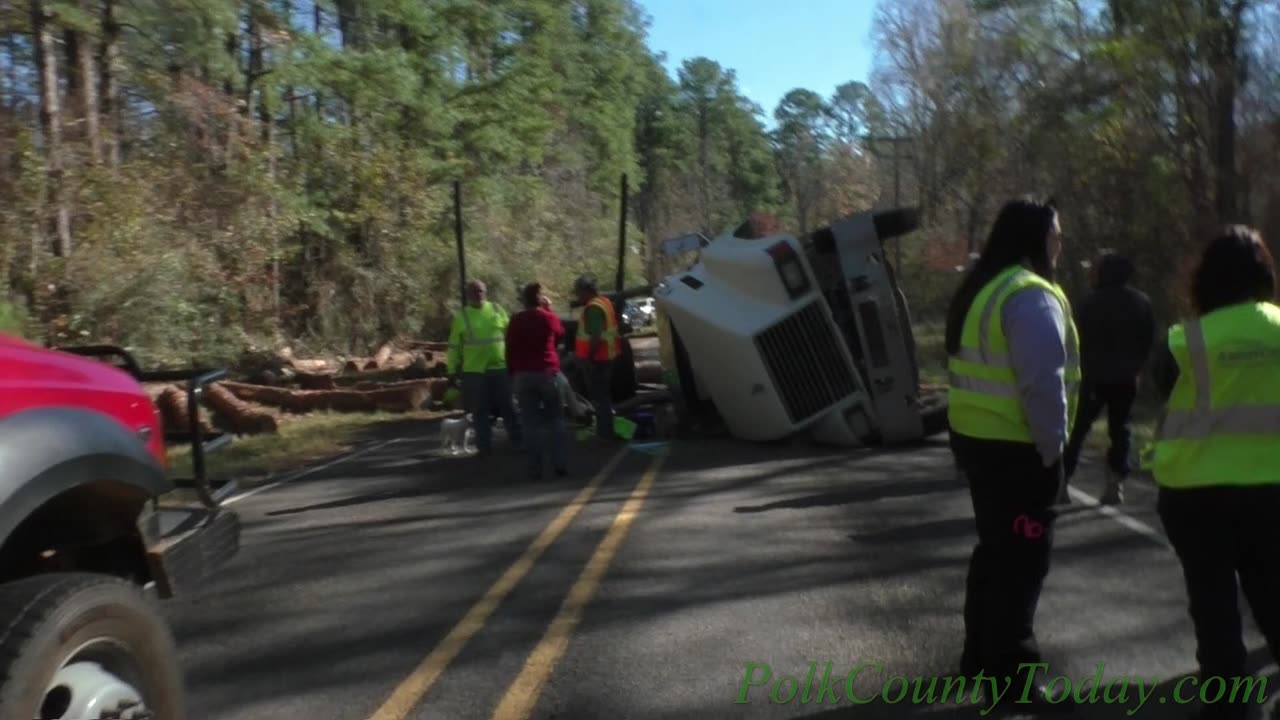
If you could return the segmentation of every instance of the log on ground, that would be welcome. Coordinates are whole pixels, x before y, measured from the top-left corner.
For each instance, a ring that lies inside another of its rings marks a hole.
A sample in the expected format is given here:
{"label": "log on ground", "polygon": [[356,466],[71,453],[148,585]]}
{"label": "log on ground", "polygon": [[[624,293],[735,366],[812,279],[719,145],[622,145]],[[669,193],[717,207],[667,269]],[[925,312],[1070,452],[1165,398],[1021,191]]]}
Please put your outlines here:
{"label": "log on ground", "polygon": [[205,394],[211,407],[229,423],[231,431],[238,434],[274,433],[278,431],[277,419],[270,413],[255,407],[237,397],[221,384],[215,384],[205,389]]}
{"label": "log on ground", "polygon": [[380,368],[385,367],[386,363],[390,360],[395,350],[392,344],[388,343],[381,346],[370,358],[374,368]]}
{"label": "log on ground", "polygon": [[433,369],[416,365],[397,369],[387,369],[346,373],[335,377],[335,382],[338,387],[352,387],[361,386],[371,383],[386,383],[423,380],[433,376]]}
{"label": "log on ground", "polygon": [[428,341],[414,341],[406,344],[410,349],[428,351],[434,353],[446,353],[448,350],[448,342]]}
{"label": "log on ground", "polygon": [[237,383],[222,383],[230,393],[242,400],[275,407],[297,414],[319,411],[354,412],[375,412],[379,410],[403,412],[421,408],[432,393],[431,381],[418,381],[389,387],[381,386],[375,390],[290,390]]}
{"label": "log on ground", "polygon": [[312,373],[299,371],[296,374],[297,381],[301,389],[308,390],[332,390],[337,389],[337,384],[333,374],[325,373]]}
{"label": "log on ground", "polygon": [[337,372],[338,364],[332,361],[323,359],[293,359],[289,362],[296,371],[317,374]]}
{"label": "log on ground", "polygon": [[[191,433],[189,418],[189,406],[187,400],[187,393],[177,386],[168,386],[161,390],[154,400],[161,416],[166,430],[182,433]],[[209,420],[207,411],[201,407],[198,411],[198,419],[201,432],[205,434],[213,434],[213,428]]]}
{"label": "log on ground", "polygon": [[425,381],[389,388],[367,391],[363,393],[370,398],[380,411],[389,412],[410,412],[425,407],[432,398],[432,390],[430,381]]}

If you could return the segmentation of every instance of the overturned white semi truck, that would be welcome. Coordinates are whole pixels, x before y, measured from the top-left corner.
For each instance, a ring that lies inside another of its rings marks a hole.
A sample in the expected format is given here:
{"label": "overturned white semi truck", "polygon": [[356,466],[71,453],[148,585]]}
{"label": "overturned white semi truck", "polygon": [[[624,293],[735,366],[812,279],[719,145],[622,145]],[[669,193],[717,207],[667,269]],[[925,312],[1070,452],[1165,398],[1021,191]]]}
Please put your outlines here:
{"label": "overturned white semi truck", "polygon": [[854,447],[911,443],[946,430],[945,395],[921,395],[913,331],[905,300],[884,250],[885,242],[912,232],[919,222],[912,208],[858,213],[803,237],[782,234],[753,239],[727,234],[711,240],[697,234],[669,241],[667,252],[697,251],[699,259],[685,271],[671,274],[653,289],[659,311],[659,334],[671,391],[682,415],[716,415],[732,436],[749,441],[777,441],[806,432],[819,443]]}

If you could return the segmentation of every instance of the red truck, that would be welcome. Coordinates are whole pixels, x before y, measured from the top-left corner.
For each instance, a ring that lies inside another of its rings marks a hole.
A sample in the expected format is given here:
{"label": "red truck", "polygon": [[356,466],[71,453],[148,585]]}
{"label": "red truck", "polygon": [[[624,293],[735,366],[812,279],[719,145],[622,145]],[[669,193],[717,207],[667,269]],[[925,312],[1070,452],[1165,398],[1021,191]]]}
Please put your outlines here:
{"label": "red truck", "polygon": [[[222,370],[144,372],[130,353],[112,345],[48,350],[12,336],[0,336],[0,718],[52,720],[184,720],[184,679],[169,627],[152,597],[168,598],[193,589],[239,551],[240,522],[222,503],[235,489],[234,483],[212,484],[205,475],[205,456],[230,441],[229,433],[202,433],[197,416],[205,387],[226,375]],[[183,383],[187,388],[190,433],[165,428],[143,382]],[[174,443],[190,444],[194,478],[175,479],[167,469],[166,450]]]}

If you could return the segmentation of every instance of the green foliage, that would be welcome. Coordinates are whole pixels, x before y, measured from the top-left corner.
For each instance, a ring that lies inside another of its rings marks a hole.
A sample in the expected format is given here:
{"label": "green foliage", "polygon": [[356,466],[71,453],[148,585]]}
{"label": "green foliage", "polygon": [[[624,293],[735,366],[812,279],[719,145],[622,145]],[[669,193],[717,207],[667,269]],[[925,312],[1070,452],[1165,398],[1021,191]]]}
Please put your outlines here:
{"label": "green foliage", "polygon": [[[767,112],[743,96],[733,71],[706,57],[684,59],[673,76],[646,46],[646,23],[636,0],[320,0],[237,0],[134,0],[114,3],[119,34],[104,20],[102,0],[44,0],[57,38],[77,37],[113,54],[99,117],[101,140],[121,143],[121,162],[93,164],[65,58],[59,55],[64,172],[55,174],[40,127],[34,86],[5,94],[1,148],[0,267],[40,339],[122,343],[175,363],[230,357],[249,345],[364,352],[395,336],[442,335],[459,300],[451,184],[462,181],[468,274],[486,280],[495,299],[514,308],[517,288],[536,278],[563,297],[576,274],[590,271],[611,285],[616,271],[620,177],[628,178],[626,284],[658,280],[657,243],[685,232],[727,233],[755,211],[775,214],[787,232],[805,231],[886,200],[895,176],[886,136],[911,136],[900,166],[904,203],[922,206],[927,227],[905,243],[902,276],[916,310],[927,316],[944,299],[970,246],[980,244],[991,215],[1007,194],[1056,192],[1063,204],[1072,268],[1102,245],[1124,249],[1160,273],[1170,273],[1214,209],[1217,127],[1212,104],[1226,17],[1211,4],[1178,0],[1179,14],[1152,0],[1108,2],[1110,13],[1084,13],[1069,0],[974,2],[906,0],[884,4],[877,20],[881,63],[875,83],[848,82],[827,97],[799,87]],[[1280,190],[1259,159],[1274,156],[1275,103],[1260,88],[1280,86],[1273,56],[1260,51],[1266,33],[1244,33],[1256,58],[1238,102],[1249,126],[1238,154],[1252,213],[1274,217]],[[20,84],[34,78],[28,7],[0,6],[0,47]],[[72,222],[71,256],[53,257],[59,196]]]}
{"label": "green foliage", "polygon": [[0,333],[18,337],[24,337],[27,318],[23,312],[11,302],[0,299]]}
{"label": "green foliage", "polygon": [[[289,343],[314,350],[361,351],[400,335],[442,335],[457,304],[458,282],[453,230],[452,182],[462,180],[468,273],[488,280],[495,298],[514,307],[516,288],[534,277],[562,290],[582,271],[612,282],[616,271],[620,176],[627,174],[631,194],[626,283],[645,282],[648,240],[684,223],[678,206],[656,221],[638,210],[644,197],[680,198],[696,178],[716,195],[712,223],[727,227],[776,198],[776,176],[764,130],[728,75],[718,81],[711,108],[690,101],[647,48],[642,14],[633,0],[449,0],[435,4],[403,0],[294,0],[211,0],[207,2],[138,0],[113,5],[121,32],[112,48],[118,60],[97,70],[111,73],[120,117],[100,116],[104,140],[122,130],[122,163],[94,166],[86,162],[84,136],[66,133],[70,164],[62,177],[72,218],[73,252],[68,258],[52,258],[51,221],[56,208],[35,115],[4,137],[12,163],[0,176],[11,202],[0,211],[0,269],[30,302],[39,333],[57,341],[122,343],[152,356],[182,363],[230,357],[245,346]],[[56,28],[105,42],[112,39],[100,0],[47,0]],[[713,144],[714,156],[697,168],[691,161],[699,132]],[[29,12],[5,16],[5,33],[29,33]],[[67,96],[60,121],[69,128],[80,106]],[[32,70],[32,57],[13,55],[9,60]]]}
{"label": "green foliage", "polygon": [[[1262,50],[1278,28],[1276,13],[1263,11],[1264,4],[1242,3],[1250,11],[1232,18],[1225,0],[1112,0],[1102,4],[1061,0],[948,2],[944,0],[895,0],[881,4],[878,20],[877,98],[884,102],[903,134],[912,137],[906,193],[926,211],[918,266],[909,255],[904,274],[914,310],[937,315],[968,252],[980,249],[995,211],[1009,197],[1026,193],[1057,196],[1066,237],[1058,274],[1071,293],[1084,293],[1090,280],[1085,266],[1104,247],[1128,254],[1139,267],[1139,279],[1165,321],[1177,315],[1185,286],[1183,270],[1214,225],[1229,218],[1258,224],[1267,236],[1280,234],[1280,179],[1266,162],[1251,161],[1275,152],[1276,104],[1261,99],[1258,77],[1278,77],[1276,58]],[[1222,112],[1221,92],[1234,85],[1236,112]],[[1233,31],[1240,33],[1239,53],[1228,52]],[[1236,176],[1234,184],[1221,182],[1228,172]]]}

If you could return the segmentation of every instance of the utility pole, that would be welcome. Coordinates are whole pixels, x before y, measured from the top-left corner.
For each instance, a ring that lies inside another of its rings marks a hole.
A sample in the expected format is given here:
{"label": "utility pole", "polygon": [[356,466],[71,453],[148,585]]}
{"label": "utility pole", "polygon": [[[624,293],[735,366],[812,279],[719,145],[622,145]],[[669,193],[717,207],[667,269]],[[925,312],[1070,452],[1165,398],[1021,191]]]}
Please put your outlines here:
{"label": "utility pole", "polygon": [[[901,145],[915,141],[911,136],[878,136],[866,135],[861,137],[872,153],[878,158],[883,158],[882,154],[873,147],[878,143],[891,143],[893,147],[893,206],[896,208],[901,206],[901,182],[900,161],[914,159],[911,153],[902,154]],[[899,279],[903,277],[902,266],[902,238],[897,238],[895,245],[895,269]]]}

